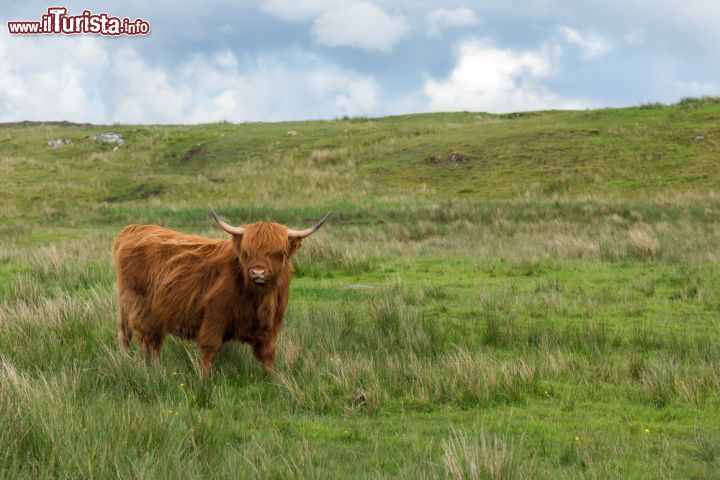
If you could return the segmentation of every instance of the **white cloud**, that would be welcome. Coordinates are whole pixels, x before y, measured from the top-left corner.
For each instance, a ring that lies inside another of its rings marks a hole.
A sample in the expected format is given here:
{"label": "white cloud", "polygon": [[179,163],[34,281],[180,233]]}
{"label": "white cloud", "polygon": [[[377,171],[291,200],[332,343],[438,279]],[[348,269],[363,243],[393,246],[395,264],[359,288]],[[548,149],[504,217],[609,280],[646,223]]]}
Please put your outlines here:
{"label": "white cloud", "polygon": [[473,110],[497,113],[513,111],[546,109],[551,108],[580,108],[584,105],[560,97],[542,88],[539,81],[553,73],[554,59],[560,54],[557,49],[545,48],[535,51],[520,52],[497,48],[478,39],[462,42],[458,50],[458,60],[449,77],[443,80],[429,79],[424,86],[424,91],[429,101],[430,111],[455,110]]}
{"label": "white cloud", "polygon": [[235,55],[229,50],[225,50],[215,54],[214,58],[217,64],[223,67],[230,68],[236,68],[238,64],[237,63],[237,59]]}
{"label": "white cloud", "polygon": [[116,53],[112,59],[112,66],[108,71],[112,87],[106,100],[110,105],[110,115],[113,121],[128,123],[179,123],[191,107],[193,93],[197,92],[198,84],[185,83],[178,85],[175,81],[177,77],[161,69],[149,67],[135,50],[127,48]]}
{"label": "white cloud", "polygon": [[319,44],[330,47],[351,47],[383,52],[390,52],[396,43],[406,36],[409,31],[408,23],[402,15],[391,15],[370,1],[360,0],[272,0],[261,7],[264,11],[282,20],[295,22],[312,21],[311,33]]}
{"label": "white cloud", "polygon": [[305,54],[296,54],[280,58],[272,56],[257,57],[243,66],[231,52],[226,51],[210,57],[204,56],[194,58],[169,75],[143,64],[135,64],[132,70],[139,79],[123,78],[123,87],[116,99],[115,120],[123,122],[201,123],[222,120],[238,121],[257,120],[265,121],[314,118],[329,118],[342,115],[359,115],[371,113],[378,105],[378,89],[374,79],[325,64],[317,57]]}
{"label": "white cloud", "polygon": [[577,45],[582,49],[584,59],[589,59],[601,56],[609,52],[610,48],[609,42],[600,36],[593,33],[587,33],[583,34],[573,28],[567,27],[561,27],[558,29],[568,43]]}
{"label": "white cloud", "polygon": [[363,1],[344,5],[327,11],[315,19],[312,29],[313,35],[319,43],[329,47],[345,46],[385,52],[390,52],[395,44],[407,34],[409,29],[405,18],[400,15],[390,15],[372,3]]}
{"label": "white cloud", "polygon": [[426,16],[427,35],[438,38],[442,36],[443,30],[450,28],[457,27],[471,26],[479,23],[478,19],[474,11],[468,8],[459,8],[452,10],[440,9],[434,10]]}
{"label": "white cloud", "polygon": [[237,68],[223,68],[202,58],[197,58],[187,67],[179,83],[197,82],[201,92],[207,99],[198,98],[195,106],[187,116],[191,122],[205,122],[223,119],[236,121],[245,120],[278,120],[316,118],[327,118],[344,115],[357,115],[368,114],[378,107],[378,88],[374,79],[325,64],[316,57],[304,54],[297,54],[290,58],[260,57],[241,70]]}
{"label": "white cloud", "polygon": [[148,63],[134,48],[124,47],[116,51],[109,49],[110,44],[93,37],[75,37],[72,50],[67,48],[67,38],[55,38],[44,41],[22,41],[0,36],[0,121],[37,120],[63,120],[98,123],[195,123],[225,120],[231,121],[330,118],[343,115],[366,115],[374,113],[380,104],[377,84],[372,77],[341,69],[311,54],[297,52],[280,56],[265,55],[241,61],[228,50],[195,57],[176,67],[161,67]]}
{"label": "white cloud", "polygon": [[271,0],[262,6],[262,10],[278,18],[288,21],[302,21],[313,20],[325,12],[345,5],[351,2],[344,0]]}
{"label": "white cloud", "polygon": [[51,39],[45,38],[11,37],[0,35],[0,119],[7,121],[22,120],[48,120],[81,119],[94,122],[101,121],[104,115],[104,108],[93,87],[99,83],[99,71],[107,66],[107,54],[94,37],[82,37],[73,42],[73,48],[67,48],[70,38]]}

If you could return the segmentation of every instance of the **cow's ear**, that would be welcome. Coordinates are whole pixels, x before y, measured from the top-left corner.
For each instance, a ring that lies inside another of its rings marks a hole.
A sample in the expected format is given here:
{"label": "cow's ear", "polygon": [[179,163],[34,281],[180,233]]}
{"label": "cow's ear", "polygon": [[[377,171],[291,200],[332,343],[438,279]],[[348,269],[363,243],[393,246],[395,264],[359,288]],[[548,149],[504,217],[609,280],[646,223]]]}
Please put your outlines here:
{"label": "cow's ear", "polygon": [[290,242],[289,257],[292,257],[297,251],[300,248],[302,240],[299,238],[293,238],[295,239],[290,239]]}

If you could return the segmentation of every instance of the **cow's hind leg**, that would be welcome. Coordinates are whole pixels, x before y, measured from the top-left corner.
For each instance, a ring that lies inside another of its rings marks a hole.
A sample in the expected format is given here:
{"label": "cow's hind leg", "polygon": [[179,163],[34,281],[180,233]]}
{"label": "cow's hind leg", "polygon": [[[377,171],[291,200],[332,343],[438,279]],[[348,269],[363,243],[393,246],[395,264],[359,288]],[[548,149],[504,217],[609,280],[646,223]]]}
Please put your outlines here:
{"label": "cow's hind leg", "polygon": [[159,360],[165,334],[162,325],[140,301],[131,306],[136,307],[125,310],[132,337],[145,355],[146,359]]}
{"label": "cow's hind leg", "polygon": [[142,349],[145,354],[146,358],[150,359],[154,361],[159,361],[164,338],[164,335],[160,332],[153,332],[151,333],[143,333],[138,336],[137,340]]}
{"label": "cow's hind leg", "polygon": [[117,323],[118,329],[118,337],[119,343],[121,350],[125,353],[129,353],[130,342],[132,338],[132,331],[129,326],[127,313],[125,309],[121,303],[118,308],[118,319]]}

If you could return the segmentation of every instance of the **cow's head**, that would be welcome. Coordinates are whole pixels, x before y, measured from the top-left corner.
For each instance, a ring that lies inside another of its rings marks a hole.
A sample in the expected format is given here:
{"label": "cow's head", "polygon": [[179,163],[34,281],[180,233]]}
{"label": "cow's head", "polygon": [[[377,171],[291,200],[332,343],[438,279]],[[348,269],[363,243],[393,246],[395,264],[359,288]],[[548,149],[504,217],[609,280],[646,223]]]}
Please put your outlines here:
{"label": "cow's head", "polygon": [[304,230],[294,230],[280,224],[269,222],[259,222],[236,227],[229,225],[220,218],[210,206],[212,215],[221,228],[233,236],[233,245],[240,262],[245,278],[245,284],[253,284],[259,287],[274,285],[282,271],[288,266],[293,255],[300,247],[302,239],[309,236],[318,230],[328,218],[331,213],[327,214],[313,226]]}

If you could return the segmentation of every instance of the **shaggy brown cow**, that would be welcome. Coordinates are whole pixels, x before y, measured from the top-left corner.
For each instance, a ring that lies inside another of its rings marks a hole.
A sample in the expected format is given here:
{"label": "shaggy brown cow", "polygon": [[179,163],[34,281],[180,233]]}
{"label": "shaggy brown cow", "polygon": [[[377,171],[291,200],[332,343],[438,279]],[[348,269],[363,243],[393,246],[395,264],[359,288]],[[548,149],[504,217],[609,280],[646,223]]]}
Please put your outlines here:
{"label": "shaggy brown cow", "polygon": [[132,337],[150,356],[159,357],[164,337],[169,333],[187,339],[195,340],[202,354],[201,376],[207,376],[214,358],[223,343],[230,340],[240,340],[251,345],[266,374],[272,370],[277,338],[288,301],[292,267],[291,258],[300,247],[302,239],[316,232],[328,218],[329,213],[310,229],[297,231],[276,223],[262,222],[236,227],[226,224],[210,207],[211,213],[219,225],[233,237],[228,240],[214,240],[184,234],[154,225],[129,225],[118,235],[113,247],[113,258],[116,269],[119,311],[118,334],[121,349],[127,353]]}

